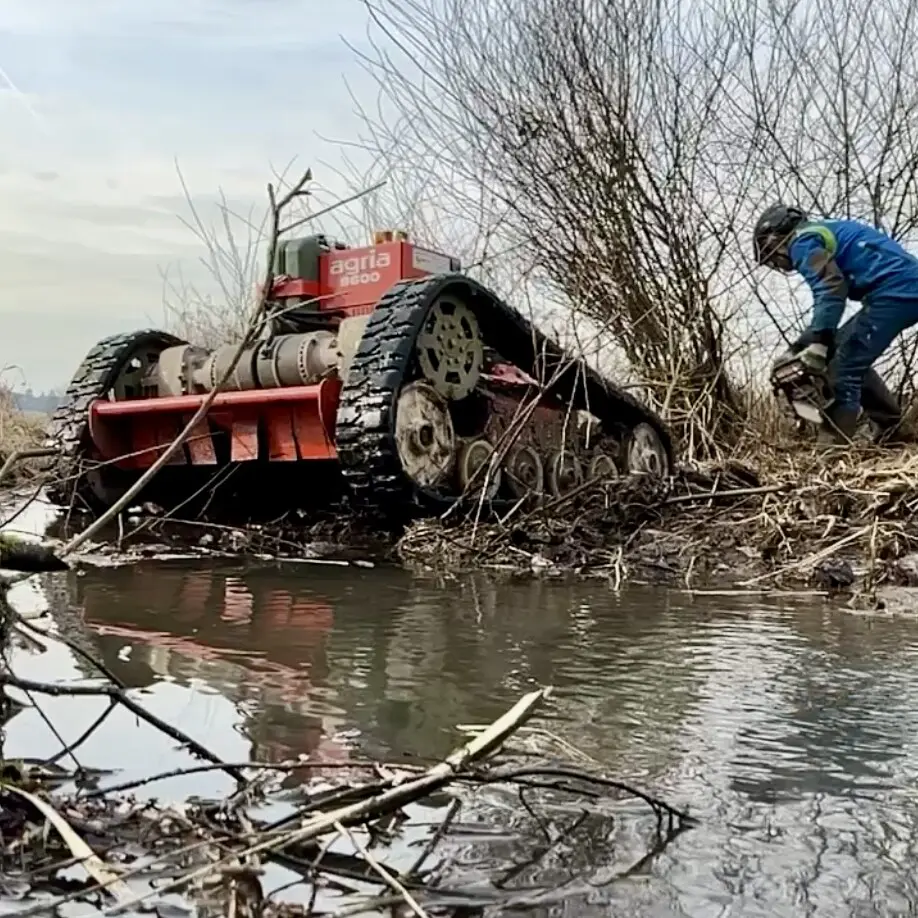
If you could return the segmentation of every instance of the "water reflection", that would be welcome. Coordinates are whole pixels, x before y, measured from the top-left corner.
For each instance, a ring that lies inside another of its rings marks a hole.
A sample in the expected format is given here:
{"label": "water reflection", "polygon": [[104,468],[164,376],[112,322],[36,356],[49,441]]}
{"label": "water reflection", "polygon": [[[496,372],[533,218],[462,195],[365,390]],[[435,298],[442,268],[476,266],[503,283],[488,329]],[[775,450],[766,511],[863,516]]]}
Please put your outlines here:
{"label": "water reflection", "polygon": [[254,572],[243,578],[240,571],[177,568],[140,565],[73,579],[76,604],[95,637],[99,658],[128,685],[141,688],[165,679],[184,685],[206,683],[234,703],[242,719],[237,727],[250,742],[249,757],[267,762],[315,754],[336,760],[347,753],[332,737],[344,723],[342,709],[323,702],[321,687],[327,683],[329,671],[326,646],[333,623],[333,611],[327,599],[309,592],[294,592]]}
{"label": "water reflection", "polygon": [[[62,627],[79,632],[120,679],[149,693],[149,703],[225,756],[279,760],[300,754],[342,759],[352,754],[441,756],[455,744],[455,724],[491,720],[536,682],[556,685],[557,700],[542,722],[625,777],[698,814],[704,826],[682,837],[638,878],[613,889],[632,915],[910,915],[918,898],[910,868],[915,846],[916,733],[918,729],[918,621],[859,617],[797,600],[766,605],[730,597],[691,599],[675,593],[640,588],[616,595],[603,586],[492,582],[483,578],[419,582],[400,572],[296,566],[198,568],[154,563],[47,579]],[[137,727],[124,718],[109,736],[132,737]]]}
{"label": "water reflection", "polygon": [[565,729],[575,722],[591,746],[612,728],[623,728],[613,757],[645,757],[644,772],[661,763],[675,751],[664,742],[646,743],[647,713],[653,711],[653,731],[677,730],[704,677],[693,666],[667,659],[666,643],[672,639],[672,616],[656,594],[649,594],[657,609],[632,596],[627,603],[607,593],[601,615],[614,615],[614,629],[598,615],[581,587],[505,584],[470,578],[446,589],[436,582],[421,583],[401,573],[316,568],[192,569],[183,566],[150,564],[73,577],[75,605],[90,628],[106,664],[130,685],[145,686],[165,677],[184,684],[201,679],[238,703],[249,718],[259,717],[260,733],[250,732],[253,756],[294,755],[312,751],[303,726],[323,724],[326,733],[349,726],[360,730],[364,747],[379,755],[443,755],[453,747],[456,723],[492,719],[535,683],[556,685],[561,693]]}

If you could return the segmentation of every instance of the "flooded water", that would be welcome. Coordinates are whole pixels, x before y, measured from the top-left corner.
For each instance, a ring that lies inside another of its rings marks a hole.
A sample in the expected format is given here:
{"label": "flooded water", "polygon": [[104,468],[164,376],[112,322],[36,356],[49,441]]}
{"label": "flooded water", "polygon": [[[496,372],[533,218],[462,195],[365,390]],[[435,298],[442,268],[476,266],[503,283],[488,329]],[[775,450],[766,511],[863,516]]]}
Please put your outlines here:
{"label": "flooded water", "polygon": [[[350,757],[439,757],[457,745],[456,724],[490,722],[535,685],[554,685],[556,694],[539,722],[593,756],[613,774],[690,811],[701,823],[678,837],[637,875],[615,885],[613,914],[660,916],[908,915],[918,912],[918,883],[912,874],[918,833],[918,619],[859,616],[806,600],[766,601],[732,597],[700,597],[646,588],[614,593],[603,586],[494,582],[481,578],[423,582],[398,571],[304,565],[221,566],[151,563],[44,578],[41,589],[61,629],[104,662],[124,683],[142,690],[141,703],[230,761],[287,759],[304,754],[345,761]],[[84,764],[118,769],[111,783],[187,765],[191,759],[128,715],[116,712],[77,756]],[[34,711],[23,711],[8,726],[8,749],[35,756],[55,754],[61,743]],[[67,742],[82,734],[100,710],[86,699],[60,698],[42,705]],[[46,680],[86,679],[90,669],[63,648],[29,656],[24,674]],[[169,781],[169,796],[212,795],[230,787],[212,773]],[[16,598],[24,605],[43,598],[28,586]],[[165,792],[162,781],[142,789],[151,796]]]}

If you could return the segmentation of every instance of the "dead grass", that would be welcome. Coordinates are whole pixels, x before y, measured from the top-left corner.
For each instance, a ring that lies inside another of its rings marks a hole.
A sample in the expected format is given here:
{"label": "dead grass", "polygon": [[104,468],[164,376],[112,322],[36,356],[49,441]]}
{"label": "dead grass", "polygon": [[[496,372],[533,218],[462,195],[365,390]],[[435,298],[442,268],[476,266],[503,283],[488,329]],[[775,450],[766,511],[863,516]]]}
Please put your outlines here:
{"label": "dead grass", "polygon": [[[16,407],[11,390],[6,385],[0,385],[0,464],[6,461],[9,456],[19,450],[34,449],[43,447],[48,418],[41,414],[21,411]],[[24,460],[12,469],[0,487],[7,488],[33,480],[38,476],[40,460]]]}

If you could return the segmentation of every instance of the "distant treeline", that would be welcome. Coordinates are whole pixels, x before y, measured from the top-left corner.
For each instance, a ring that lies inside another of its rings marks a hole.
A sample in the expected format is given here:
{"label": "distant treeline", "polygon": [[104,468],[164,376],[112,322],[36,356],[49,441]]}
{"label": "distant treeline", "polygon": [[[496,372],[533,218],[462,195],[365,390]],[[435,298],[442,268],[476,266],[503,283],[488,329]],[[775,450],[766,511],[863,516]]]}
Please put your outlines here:
{"label": "distant treeline", "polygon": [[53,412],[61,401],[62,395],[52,392],[34,393],[30,388],[23,391],[14,391],[12,395],[17,408],[21,411],[37,412],[49,414]]}

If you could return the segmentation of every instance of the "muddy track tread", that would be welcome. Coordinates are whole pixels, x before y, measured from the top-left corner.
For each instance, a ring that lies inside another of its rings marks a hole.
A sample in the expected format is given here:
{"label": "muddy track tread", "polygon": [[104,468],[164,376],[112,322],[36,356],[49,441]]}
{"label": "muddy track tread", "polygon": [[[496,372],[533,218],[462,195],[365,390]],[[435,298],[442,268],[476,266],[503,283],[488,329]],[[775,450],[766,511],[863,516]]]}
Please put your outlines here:
{"label": "muddy track tread", "polygon": [[[537,330],[518,312],[481,285],[464,275],[446,274],[399,282],[379,301],[369,319],[340,395],[336,431],[336,445],[342,473],[357,511],[390,513],[407,502],[424,504],[445,499],[445,495],[421,491],[402,472],[394,440],[395,401],[410,369],[416,341],[432,306],[447,291],[462,298],[477,316],[485,343],[499,342],[502,356],[533,376],[539,376],[535,358],[557,365],[569,360],[571,356]],[[578,360],[551,390],[578,408],[588,408],[604,422],[622,423],[631,428],[644,421],[659,433],[673,463],[672,441],[662,419],[627,392],[615,386],[583,362]]]}
{"label": "muddy track tread", "polygon": [[67,506],[81,489],[80,466],[88,436],[89,408],[93,401],[104,396],[115,381],[123,365],[141,344],[160,343],[165,347],[182,343],[182,339],[157,329],[144,329],[137,331],[111,335],[97,342],[89,351],[75,373],[50,421],[46,445],[59,451],[53,465],[53,480],[46,489],[50,500]]}

